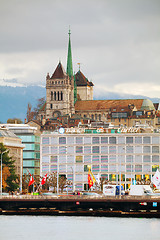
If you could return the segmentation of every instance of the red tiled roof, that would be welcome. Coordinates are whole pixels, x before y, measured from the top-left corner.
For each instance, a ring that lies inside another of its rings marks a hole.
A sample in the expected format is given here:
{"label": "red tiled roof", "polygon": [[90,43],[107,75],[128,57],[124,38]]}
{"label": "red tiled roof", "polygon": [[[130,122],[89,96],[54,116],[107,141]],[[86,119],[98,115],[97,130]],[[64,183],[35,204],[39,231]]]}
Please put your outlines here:
{"label": "red tiled roof", "polygon": [[67,76],[66,72],[65,72],[63,67],[60,61],[59,63],[51,78],[52,79],[62,79],[66,77]]}
{"label": "red tiled roof", "polygon": [[76,73],[75,77],[76,79],[76,85],[79,86],[94,86],[93,83],[88,81],[88,80],[80,70]]}
{"label": "red tiled roof", "polygon": [[[91,100],[81,101],[77,101],[75,105],[75,110],[78,111],[84,111],[91,110],[89,111],[102,110],[108,110],[113,111],[113,109],[116,109],[115,112],[120,112],[124,111],[124,112],[129,110],[129,104],[133,105],[138,109],[136,110],[140,110],[143,103],[143,99],[123,99],[121,100]],[[123,109],[125,110],[122,110]]]}

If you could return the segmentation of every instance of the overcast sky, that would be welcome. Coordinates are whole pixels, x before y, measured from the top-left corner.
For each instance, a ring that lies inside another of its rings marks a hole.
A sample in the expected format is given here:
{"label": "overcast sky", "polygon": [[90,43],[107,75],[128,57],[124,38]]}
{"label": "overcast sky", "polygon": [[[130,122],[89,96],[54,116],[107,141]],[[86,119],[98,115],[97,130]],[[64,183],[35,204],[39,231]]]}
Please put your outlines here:
{"label": "overcast sky", "polygon": [[160,97],[160,0],[10,0],[0,0],[0,85],[20,86],[27,85],[40,85],[45,86],[45,82],[47,71],[52,75],[60,59],[65,69],[66,68],[68,41],[68,30],[70,24],[71,32],[71,36],[73,67],[75,72],[79,71],[77,63],[81,63],[81,70],[86,77],[95,84],[94,91],[96,96],[104,91],[111,92],[126,93],[144,95],[150,97]]}

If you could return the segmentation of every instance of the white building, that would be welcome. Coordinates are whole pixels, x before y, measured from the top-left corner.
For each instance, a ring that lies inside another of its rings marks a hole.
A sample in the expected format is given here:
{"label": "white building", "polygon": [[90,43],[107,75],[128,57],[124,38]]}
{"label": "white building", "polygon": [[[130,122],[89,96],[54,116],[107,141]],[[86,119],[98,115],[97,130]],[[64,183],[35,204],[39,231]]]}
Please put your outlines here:
{"label": "white building", "polygon": [[73,129],[65,129],[65,133],[44,133],[41,135],[40,170],[41,175],[43,175],[47,172],[56,172],[58,171],[59,175],[65,175],[67,179],[72,181],[74,186],[74,190],[84,190],[88,189],[88,166],[89,164],[94,175],[100,174],[100,176],[114,183],[118,182],[118,178],[121,174],[122,183],[126,190],[131,183],[131,178],[134,180],[139,181],[143,179],[151,179],[151,177],[159,167],[160,163],[160,133],[124,133],[120,132],[114,133],[101,133],[101,128],[99,131],[95,130]]}

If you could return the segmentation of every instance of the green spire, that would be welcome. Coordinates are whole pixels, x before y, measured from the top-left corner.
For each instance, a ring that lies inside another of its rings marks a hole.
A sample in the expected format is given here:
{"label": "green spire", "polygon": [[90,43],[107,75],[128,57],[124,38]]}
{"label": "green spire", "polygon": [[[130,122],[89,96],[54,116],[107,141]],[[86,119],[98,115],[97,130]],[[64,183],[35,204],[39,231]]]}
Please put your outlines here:
{"label": "green spire", "polygon": [[71,46],[70,36],[71,32],[69,28],[69,34],[68,32],[69,36],[68,50],[67,65],[67,73],[70,78],[70,80],[73,75],[72,59]]}

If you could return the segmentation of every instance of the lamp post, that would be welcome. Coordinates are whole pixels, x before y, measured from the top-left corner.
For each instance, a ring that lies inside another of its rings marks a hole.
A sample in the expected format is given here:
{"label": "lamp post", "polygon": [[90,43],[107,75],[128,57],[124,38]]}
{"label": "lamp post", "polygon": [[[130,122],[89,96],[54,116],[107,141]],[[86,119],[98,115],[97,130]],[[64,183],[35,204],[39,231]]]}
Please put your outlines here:
{"label": "lamp post", "polygon": [[6,152],[8,151],[6,150],[3,152],[1,152],[1,197],[2,195],[2,155]]}

